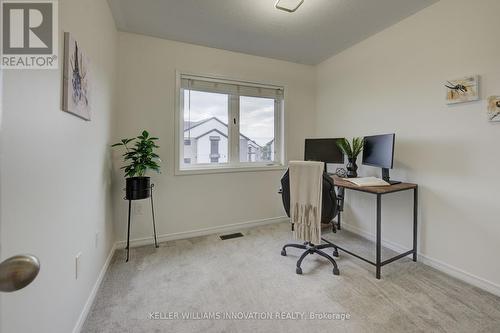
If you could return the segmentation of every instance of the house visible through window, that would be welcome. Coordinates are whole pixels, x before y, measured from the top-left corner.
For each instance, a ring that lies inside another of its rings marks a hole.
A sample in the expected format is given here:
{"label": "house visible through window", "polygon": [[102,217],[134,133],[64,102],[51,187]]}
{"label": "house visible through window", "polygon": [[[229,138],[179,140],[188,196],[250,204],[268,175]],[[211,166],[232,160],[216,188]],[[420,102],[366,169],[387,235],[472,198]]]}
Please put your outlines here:
{"label": "house visible through window", "polygon": [[240,162],[260,162],[273,161],[273,153],[275,125],[275,100],[270,98],[251,97],[245,96],[240,96],[239,100],[240,110],[240,133],[244,133],[248,135],[246,143],[248,154],[241,154],[241,152],[245,152],[244,147],[240,147]]}
{"label": "house visible through window", "polygon": [[255,166],[260,167],[281,165],[282,161],[282,130],[283,88],[275,86],[268,86],[188,75],[180,75],[180,125],[179,170],[228,167]]}

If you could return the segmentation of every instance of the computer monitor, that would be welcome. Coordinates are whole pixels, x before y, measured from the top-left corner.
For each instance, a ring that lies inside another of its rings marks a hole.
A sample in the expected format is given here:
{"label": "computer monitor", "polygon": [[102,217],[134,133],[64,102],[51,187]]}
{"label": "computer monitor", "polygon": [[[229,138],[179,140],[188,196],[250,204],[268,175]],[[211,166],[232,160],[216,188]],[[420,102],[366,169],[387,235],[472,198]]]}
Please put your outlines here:
{"label": "computer monitor", "polygon": [[322,138],[320,139],[305,139],[305,146],[304,161],[319,161],[325,163],[325,172],[327,171],[326,167],[327,163],[344,164],[344,155],[338,147],[336,142],[340,138]]}
{"label": "computer monitor", "polygon": [[395,134],[386,134],[382,135],[366,136],[364,139],[364,144],[362,162],[365,165],[373,166],[382,168],[382,179],[391,184],[397,184],[401,182],[390,180],[389,169],[393,169],[394,152],[395,138]]}

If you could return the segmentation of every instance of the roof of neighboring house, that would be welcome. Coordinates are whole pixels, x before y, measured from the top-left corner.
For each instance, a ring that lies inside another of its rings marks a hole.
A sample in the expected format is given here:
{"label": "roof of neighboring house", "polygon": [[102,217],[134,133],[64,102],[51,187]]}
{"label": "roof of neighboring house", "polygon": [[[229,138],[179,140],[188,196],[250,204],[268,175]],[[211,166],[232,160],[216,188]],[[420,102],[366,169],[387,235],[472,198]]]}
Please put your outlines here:
{"label": "roof of neighboring house", "polygon": [[194,122],[192,121],[184,121],[184,131],[189,130],[209,121],[215,118],[216,119],[217,119],[216,117],[212,117],[203,120]]}
{"label": "roof of neighboring house", "polygon": [[217,129],[210,129],[210,130],[196,137],[195,139],[200,139],[198,138],[203,137],[213,132],[216,132],[221,135],[227,138],[227,135]]}
{"label": "roof of neighboring house", "polygon": [[[185,132],[199,126],[212,120],[215,120],[227,127],[228,125],[216,117],[212,117],[200,121],[194,122],[184,121],[184,132]],[[227,138],[227,135],[226,135],[219,131],[215,129],[211,129],[203,134],[196,137],[196,139],[197,139],[204,136],[209,133],[215,130]],[[240,132],[240,136],[244,137],[244,138],[253,143],[259,147],[262,148],[258,143],[241,133]]]}

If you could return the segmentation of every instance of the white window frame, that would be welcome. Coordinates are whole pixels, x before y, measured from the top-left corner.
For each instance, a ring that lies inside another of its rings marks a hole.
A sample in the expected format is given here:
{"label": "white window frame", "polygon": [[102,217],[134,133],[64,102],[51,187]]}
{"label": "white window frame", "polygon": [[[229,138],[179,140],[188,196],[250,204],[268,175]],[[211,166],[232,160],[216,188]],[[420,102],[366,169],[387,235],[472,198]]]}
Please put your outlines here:
{"label": "white window frame", "polygon": [[[286,86],[273,84],[265,84],[243,80],[232,79],[213,75],[195,74],[177,70],[176,74],[175,97],[175,156],[174,160],[175,166],[175,175],[208,174],[215,173],[261,171],[284,170],[285,152],[284,110]],[[184,99],[181,93],[181,79],[184,77],[190,77],[197,78],[202,80],[246,86],[278,89],[282,90],[282,99],[275,99],[275,158],[273,162],[239,162],[239,96],[230,94],[229,99],[230,104],[228,118],[228,162],[221,164],[198,164],[181,167],[181,161],[183,160],[184,130]]]}

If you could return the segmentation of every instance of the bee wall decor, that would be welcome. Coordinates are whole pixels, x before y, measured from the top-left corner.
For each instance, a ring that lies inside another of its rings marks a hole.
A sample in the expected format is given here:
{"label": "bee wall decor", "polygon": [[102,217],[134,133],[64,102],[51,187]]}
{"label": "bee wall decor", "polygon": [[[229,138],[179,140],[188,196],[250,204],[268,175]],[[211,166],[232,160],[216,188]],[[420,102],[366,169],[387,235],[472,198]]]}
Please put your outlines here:
{"label": "bee wall decor", "polygon": [[488,99],[488,117],[490,121],[495,122],[500,122],[500,96],[490,96]]}
{"label": "bee wall decor", "polygon": [[460,103],[479,100],[479,77],[480,76],[476,75],[464,77],[459,79],[446,81],[444,85],[446,89],[446,98],[447,104],[451,104]]}
{"label": "bee wall decor", "polygon": [[64,32],[64,46],[63,91],[63,105],[62,109],[67,112],[71,113],[90,122],[91,100],[91,89],[90,66],[90,61],[87,55],[83,50],[79,42],[68,32]]}

